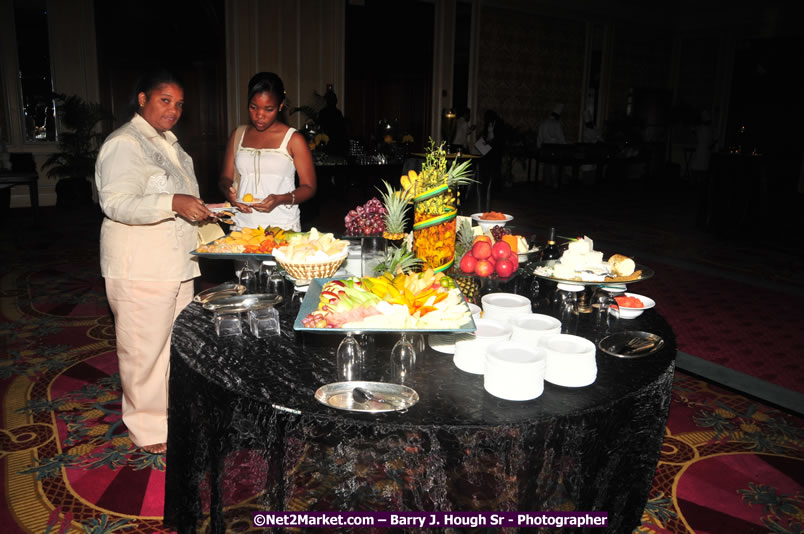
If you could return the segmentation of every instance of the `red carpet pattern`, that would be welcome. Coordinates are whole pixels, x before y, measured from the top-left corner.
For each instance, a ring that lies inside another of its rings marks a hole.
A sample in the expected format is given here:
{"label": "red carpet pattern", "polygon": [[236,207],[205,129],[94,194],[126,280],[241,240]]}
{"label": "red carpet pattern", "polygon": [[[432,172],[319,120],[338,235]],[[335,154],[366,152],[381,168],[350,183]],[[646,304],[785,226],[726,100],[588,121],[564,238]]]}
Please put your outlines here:
{"label": "red carpet pattern", "polygon": [[752,401],[744,396],[729,392],[678,372],[674,383],[673,396],[662,454],[639,532],[663,534],[688,532],[716,534],[725,532],[791,534],[804,532],[804,420]]}

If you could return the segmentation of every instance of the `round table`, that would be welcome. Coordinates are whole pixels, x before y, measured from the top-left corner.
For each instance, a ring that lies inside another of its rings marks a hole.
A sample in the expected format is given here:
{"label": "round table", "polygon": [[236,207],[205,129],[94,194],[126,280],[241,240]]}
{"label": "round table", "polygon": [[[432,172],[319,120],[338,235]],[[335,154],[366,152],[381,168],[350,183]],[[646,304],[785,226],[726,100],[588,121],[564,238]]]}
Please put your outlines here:
{"label": "round table", "polygon": [[[547,383],[541,397],[522,403],[494,398],[483,389],[483,378],[457,370],[450,355],[427,350],[418,357],[412,385],[421,398],[409,411],[368,414],[335,410],[316,401],[313,394],[321,386],[335,381],[334,352],[341,335],[296,333],[292,327],[299,305],[297,298],[280,305],[281,336],[259,339],[246,332],[240,337],[216,337],[210,314],[193,302],[177,318],[172,338],[165,523],[181,532],[193,532],[206,511],[211,512],[210,531],[224,532],[224,524],[241,518],[249,523],[254,510],[455,511],[527,511],[570,510],[607,512],[611,532],[628,531],[638,526],[658,460],[670,399],[677,342],[669,326],[654,309],[631,321],[621,320],[615,328],[646,330],[662,335],[667,343],[660,352],[632,361],[597,353],[598,377],[594,384],[581,388],[563,388]],[[390,346],[397,337],[378,335],[365,379],[380,380],[388,373]],[[590,326],[582,320],[578,335],[593,336]]]}

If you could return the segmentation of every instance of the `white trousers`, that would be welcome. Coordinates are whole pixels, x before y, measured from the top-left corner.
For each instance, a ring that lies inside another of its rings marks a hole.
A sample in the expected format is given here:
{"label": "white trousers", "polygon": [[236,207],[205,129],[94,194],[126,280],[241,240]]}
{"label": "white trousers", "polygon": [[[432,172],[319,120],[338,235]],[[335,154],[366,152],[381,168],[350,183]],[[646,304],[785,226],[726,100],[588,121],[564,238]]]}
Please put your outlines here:
{"label": "white trousers", "polygon": [[143,446],[165,443],[167,439],[168,382],[171,332],[175,318],[191,302],[193,295],[193,281],[142,281],[105,279],[107,298],[114,316],[118,359],[122,390],[122,418],[129,431],[130,440],[137,446]]}

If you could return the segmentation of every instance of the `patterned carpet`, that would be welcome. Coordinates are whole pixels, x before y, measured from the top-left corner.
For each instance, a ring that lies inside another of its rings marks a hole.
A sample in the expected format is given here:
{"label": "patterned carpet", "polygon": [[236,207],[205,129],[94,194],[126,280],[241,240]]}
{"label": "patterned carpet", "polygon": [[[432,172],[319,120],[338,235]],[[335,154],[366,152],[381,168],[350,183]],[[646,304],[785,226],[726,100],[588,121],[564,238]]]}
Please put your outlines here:
{"label": "patterned carpet", "polygon": [[[0,523],[6,533],[106,532],[164,533],[160,518],[163,499],[164,458],[134,449],[120,420],[120,395],[112,327],[97,266],[97,218],[91,215],[69,229],[35,229],[2,237],[0,249],[6,259],[0,269],[0,333],[5,351],[0,367],[0,461],[4,482],[1,491],[5,505],[0,510]],[[639,533],[744,532],[801,533],[804,526],[804,420],[677,371],[663,452]],[[662,312],[671,319],[675,309],[669,297],[661,299]]]}

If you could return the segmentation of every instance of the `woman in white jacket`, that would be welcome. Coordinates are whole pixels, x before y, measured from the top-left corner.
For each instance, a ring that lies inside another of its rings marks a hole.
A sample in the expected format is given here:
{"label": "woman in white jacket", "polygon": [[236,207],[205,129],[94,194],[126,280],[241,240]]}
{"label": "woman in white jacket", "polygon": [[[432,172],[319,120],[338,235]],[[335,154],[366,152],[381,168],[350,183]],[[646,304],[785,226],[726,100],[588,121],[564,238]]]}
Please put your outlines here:
{"label": "woman in white jacket", "polygon": [[167,380],[172,326],[176,316],[193,298],[193,279],[200,274],[196,259],[190,253],[197,245],[197,223],[208,221],[211,214],[199,197],[199,189],[191,158],[181,147],[171,129],[181,117],[184,101],[183,87],[170,72],[159,70],[143,76],[136,87],[133,118],[108,137],[101,148],[96,163],[96,182],[104,217],[100,240],[101,271],[105,281],[107,297],[114,316],[120,376],[123,393],[122,416],[134,444],[153,454],[162,454],[166,451],[167,431]]}

